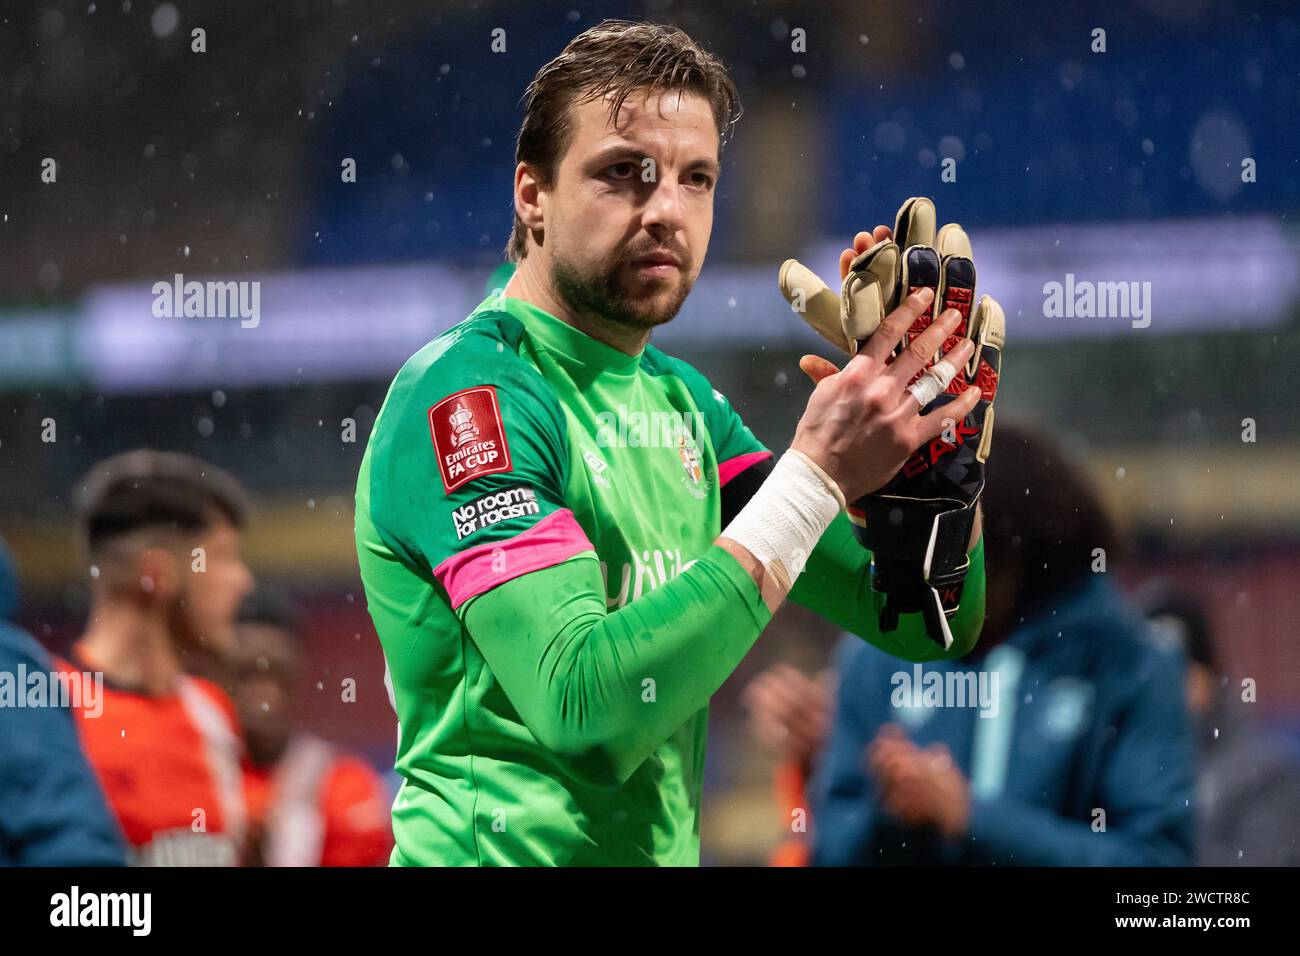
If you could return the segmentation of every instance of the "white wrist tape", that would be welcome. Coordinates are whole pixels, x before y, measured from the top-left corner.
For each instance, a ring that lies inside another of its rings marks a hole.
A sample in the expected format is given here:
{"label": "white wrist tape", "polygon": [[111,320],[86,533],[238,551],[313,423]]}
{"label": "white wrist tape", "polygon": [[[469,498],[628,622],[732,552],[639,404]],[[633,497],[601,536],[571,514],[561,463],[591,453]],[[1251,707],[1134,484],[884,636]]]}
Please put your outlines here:
{"label": "white wrist tape", "polygon": [[791,448],[779,459],[770,475],[721,534],[745,547],[772,574],[787,592],[803,569],[808,557],[831,522],[845,506],[845,499],[837,484],[813,460]]}

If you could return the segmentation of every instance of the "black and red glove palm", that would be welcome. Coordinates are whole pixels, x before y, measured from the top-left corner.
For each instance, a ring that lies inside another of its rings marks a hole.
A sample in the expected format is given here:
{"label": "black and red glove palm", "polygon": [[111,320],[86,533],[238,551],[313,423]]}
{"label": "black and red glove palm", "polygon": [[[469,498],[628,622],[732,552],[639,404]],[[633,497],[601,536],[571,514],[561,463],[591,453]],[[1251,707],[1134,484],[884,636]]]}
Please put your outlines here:
{"label": "black and red glove palm", "polygon": [[899,210],[892,239],[873,246],[852,261],[838,297],[803,265],[789,259],[781,268],[780,287],[792,305],[816,331],[851,357],[907,295],[925,286],[935,291],[934,306],[914,323],[894,349],[897,355],[943,311],[954,308],[963,316],[959,327],[927,364],[931,366],[967,336],[976,346],[971,360],[956,372],[946,389],[921,409],[924,414],[950,403],[971,384],[982,389],[977,406],[962,420],[948,423],[943,435],[915,453],[885,486],[851,503],[847,511],[859,541],[874,554],[874,588],[886,596],[879,622],[882,632],[896,629],[900,613],[923,613],[928,635],[946,650],[954,643],[948,622],[958,611],[969,563],[967,548],[984,482],[985,465],[991,444],[996,394],[1005,339],[1005,317],[999,304],[986,294],[975,301],[976,273],[968,237],[959,225],[950,223],[937,231],[933,202],[923,197],[908,199]]}

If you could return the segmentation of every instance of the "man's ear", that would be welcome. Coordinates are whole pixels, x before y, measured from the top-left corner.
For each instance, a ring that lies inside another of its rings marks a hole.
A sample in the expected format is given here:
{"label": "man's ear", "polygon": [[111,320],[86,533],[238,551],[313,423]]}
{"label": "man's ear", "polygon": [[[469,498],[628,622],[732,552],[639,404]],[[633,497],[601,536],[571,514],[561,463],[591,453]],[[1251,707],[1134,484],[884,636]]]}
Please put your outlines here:
{"label": "man's ear", "polygon": [[542,207],[542,188],[533,168],[522,162],[516,166],[514,192],[515,210],[525,228],[531,231],[542,231],[544,227],[544,211]]}
{"label": "man's ear", "polygon": [[140,552],[137,562],[136,592],[141,603],[171,603],[182,590],[181,573],[188,573],[188,568],[182,568],[177,554],[168,548],[160,547],[149,547]]}

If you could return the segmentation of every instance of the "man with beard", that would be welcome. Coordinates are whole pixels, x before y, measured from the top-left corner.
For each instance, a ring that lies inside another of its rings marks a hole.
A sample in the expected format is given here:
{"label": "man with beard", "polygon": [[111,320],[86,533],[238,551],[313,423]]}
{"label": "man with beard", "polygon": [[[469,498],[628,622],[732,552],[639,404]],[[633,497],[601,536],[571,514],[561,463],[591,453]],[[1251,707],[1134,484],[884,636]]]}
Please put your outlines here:
{"label": "man with beard", "polygon": [[82,744],[126,838],[134,863],[146,865],[233,865],[239,860],[245,816],[240,763],[241,748],[234,708],[226,694],[213,683],[183,673],[185,657],[191,650],[226,655],[233,648],[235,616],[253,581],[239,551],[245,508],[242,492],[233,478],[212,466],[185,455],[138,449],[106,460],[92,470],[79,487],[79,528],[89,564],[91,603],[87,628],[60,666],[65,673],[93,672],[103,674],[102,708],[97,713],[84,707],[75,710]]}
{"label": "man with beard", "polygon": [[[356,541],[369,608],[385,653],[399,729],[396,768],[404,780],[393,807],[396,865],[696,865],[699,860],[700,797],[709,698],[739,663],[787,596],[896,655],[915,660],[961,656],[975,643],[983,615],[983,562],[978,520],[956,548],[971,555],[965,595],[952,620],[949,647],[933,642],[916,612],[882,634],[869,552],[857,543],[844,504],[882,487],[914,452],[974,410],[980,388],[956,394],[942,412],[918,413],[930,399],[907,388],[960,325],[957,311],[945,311],[891,362],[892,349],[935,301],[929,290],[907,296],[843,370],[811,355],[800,364],[817,384],[790,449],[777,462],[701,373],[648,344],[651,330],[675,317],[700,271],[710,235],[722,142],[740,107],[725,68],[678,29],[610,21],[583,33],[539,71],[528,91],[514,182],[515,229],[508,252],[518,269],[503,289],[409,360],[391,384],[361,464],[356,497]],[[841,271],[890,232],[882,226],[842,254]],[[968,337],[945,353],[958,367],[975,356]]]}

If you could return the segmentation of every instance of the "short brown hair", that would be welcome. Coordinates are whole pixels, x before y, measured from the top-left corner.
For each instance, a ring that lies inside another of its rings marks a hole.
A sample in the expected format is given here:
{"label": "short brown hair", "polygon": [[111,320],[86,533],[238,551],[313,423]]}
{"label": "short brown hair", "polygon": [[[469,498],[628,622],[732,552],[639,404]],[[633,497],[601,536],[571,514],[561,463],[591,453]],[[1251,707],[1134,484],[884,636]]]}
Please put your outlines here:
{"label": "short brown hair", "polygon": [[1057,596],[1091,576],[1095,548],[1103,549],[1108,565],[1125,556],[1128,544],[1084,467],[1071,452],[1041,429],[999,415],[988,467],[983,499],[986,554],[989,568],[1019,572],[1018,602],[1019,606]]}
{"label": "short brown hair", "polygon": [[[546,188],[553,184],[557,165],[570,140],[570,106],[613,94],[610,113],[615,119],[626,98],[636,90],[694,92],[706,98],[712,107],[721,142],[725,142],[731,128],[742,112],[736,87],[723,64],[677,27],[645,22],[606,20],[573,38],[561,53],[540,69],[524,94],[525,113],[516,142],[516,164],[523,162],[534,168],[540,183]],[[526,229],[516,213],[512,235],[506,251],[508,260],[517,262],[526,254]]]}
{"label": "short brown hair", "polygon": [[237,481],[224,471],[189,455],[141,449],[113,456],[96,465],[82,481],[77,498],[79,531],[82,545],[92,557],[116,539],[147,528],[186,533],[204,531],[223,519],[237,528],[243,527],[247,508],[243,492]]}

